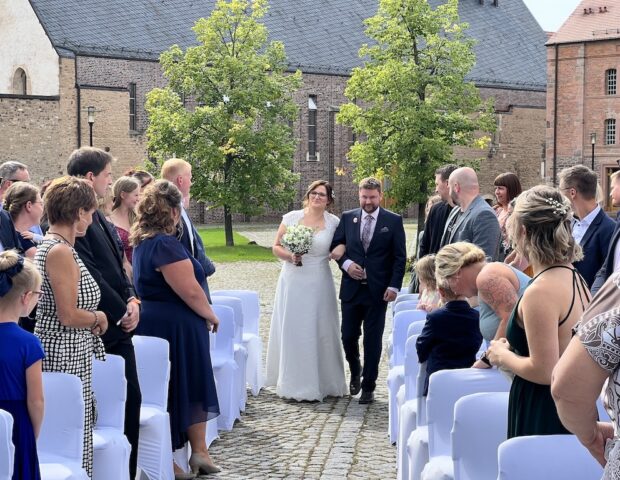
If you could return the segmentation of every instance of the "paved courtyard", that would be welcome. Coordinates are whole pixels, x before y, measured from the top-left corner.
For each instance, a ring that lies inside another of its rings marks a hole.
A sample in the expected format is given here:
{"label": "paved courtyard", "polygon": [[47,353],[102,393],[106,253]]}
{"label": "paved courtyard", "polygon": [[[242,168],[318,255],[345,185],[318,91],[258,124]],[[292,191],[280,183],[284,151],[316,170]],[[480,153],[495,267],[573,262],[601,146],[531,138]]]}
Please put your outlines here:
{"label": "paved courtyard", "polygon": [[[375,403],[368,406],[359,404],[356,398],[329,398],[322,402],[297,402],[279,399],[272,388],[263,389],[258,397],[249,396],[246,411],[231,432],[223,432],[220,439],[212,444],[210,451],[217,464],[223,468],[223,473],[203,478],[234,479],[260,479],[264,478],[285,479],[396,479],[396,448],[390,445],[387,434],[388,406],[386,382],[387,360],[384,354],[377,386]],[[210,289],[243,288],[259,291],[261,300],[261,315],[260,332],[264,345],[265,358],[275,289],[280,267],[280,262],[237,262],[217,265],[218,270],[210,280]],[[272,227],[239,232],[262,245],[271,245],[276,229]],[[386,345],[391,323],[388,318],[384,340]],[[338,287],[340,275],[333,264],[334,278]]]}

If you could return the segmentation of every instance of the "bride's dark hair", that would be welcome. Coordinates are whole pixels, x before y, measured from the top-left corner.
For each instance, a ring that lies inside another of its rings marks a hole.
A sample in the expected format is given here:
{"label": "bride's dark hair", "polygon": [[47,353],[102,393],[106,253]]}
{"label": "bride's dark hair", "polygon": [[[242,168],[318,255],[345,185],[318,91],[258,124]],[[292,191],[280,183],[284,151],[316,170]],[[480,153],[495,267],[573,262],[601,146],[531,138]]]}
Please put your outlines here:
{"label": "bride's dark hair", "polygon": [[310,193],[320,186],[325,187],[327,195],[327,207],[329,207],[333,204],[334,200],[333,188],[330,183],[324,180],[316,180],[310,184],[304,196],[303,205],[304,207],[308,206]]}

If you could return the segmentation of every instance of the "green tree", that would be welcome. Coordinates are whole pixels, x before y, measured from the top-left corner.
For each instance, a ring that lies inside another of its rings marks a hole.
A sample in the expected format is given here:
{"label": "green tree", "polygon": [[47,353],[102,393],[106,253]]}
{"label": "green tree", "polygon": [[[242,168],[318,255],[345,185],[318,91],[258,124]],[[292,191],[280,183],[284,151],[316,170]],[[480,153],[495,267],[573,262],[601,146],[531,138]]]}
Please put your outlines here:
{"label": "green tree", "polygon": [[267,42],[268,30],[260,21],[267,9],[266,0],[218,0],[209,18],[199,19],[193,28],[198,44],[183,51],[177,44],[161,55],[160,61],[168,86],[152,90],[147,96],[146,109],[149,116],[148,149],[158,163],[173,155],[183,158],[192,164],[194,180],[192,191],[195,198],[224,209],[226,244],[233,247],[232,213],[257,215],[267,206],[276,209],[284,208],[294,197],[294,186],[299,177],[291,171],[296,144],[289,123],[297,116],[297,107],[292,98],[292,93],[300,87],[302,73],[286,74],[287,60],[282,42]]}
{"label": "green tree", "polygon": [[[491,132],[495,128],[491,102],[483,102],[475,85],[465,79],[475,63],[472,40],[464,35],[467,25],[459,22],[457,0],[450,0],[434,9],[430,7],[427,0],[380,0],[377,14],[365,21],[367,35],[375,42],[361,47],[359,56],[365,60],[364,66],[354,69],[345,92],[350,102],[341,107],[337,120],[341,123],[350,126],[360,139],[350,148],[349,157],[355,168],[355,176],[359,178],[369,175],[384,177],[388,180],[390,198],[395,199],[397,208],[404,208],[412,202],[425,203],[437,167],[452,159],[454,145],[483,148],[489,137],[479,137],[481,132]],[[419,228],[424,224],[424,209],[420,207]]]}

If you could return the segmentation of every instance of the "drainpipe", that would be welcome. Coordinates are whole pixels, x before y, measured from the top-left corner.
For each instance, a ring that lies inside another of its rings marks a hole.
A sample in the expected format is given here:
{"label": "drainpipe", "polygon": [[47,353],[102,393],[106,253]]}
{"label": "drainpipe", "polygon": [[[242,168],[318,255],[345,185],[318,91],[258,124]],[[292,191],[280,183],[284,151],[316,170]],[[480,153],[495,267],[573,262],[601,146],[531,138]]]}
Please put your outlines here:
{"label": "drainpipe", "polygon": [[557,109],[558,105],[558,70],[559,62],[558,60],[559,46],[556,42],[555,47],[555,67],[554,78],[555,76],[554,85],[554,114],[553,137],[553,187],[557,186],[557,135],[558,113]]}
{"label": "drainpipe", "polygon": [[77,94],[76,108],[77,110],[76,114],[77,122],[76,128],[77,134],[77,148],[81,148],[81,88],[78,79],[78,57],[76,53],[75,58],[75,86]]}

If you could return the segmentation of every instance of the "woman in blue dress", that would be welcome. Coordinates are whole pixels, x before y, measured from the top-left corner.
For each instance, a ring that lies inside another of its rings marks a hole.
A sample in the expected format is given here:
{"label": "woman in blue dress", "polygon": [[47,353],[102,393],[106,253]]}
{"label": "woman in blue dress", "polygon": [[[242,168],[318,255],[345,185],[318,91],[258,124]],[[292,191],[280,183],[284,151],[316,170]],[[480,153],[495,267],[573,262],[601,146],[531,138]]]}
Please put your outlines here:
{"label": "woman in blue dress", "polygon": [[17,325],[17,321],[20,316],[28,316],[37,302],[41,285],[41,276],[32,262],[11,250],[0,253],[0,409],[7,411],[14,417],[12,439],[15,449],[13,480],[40,480],[40,473],[36,445],[36,441],[43,419],[42,360],[44,356],[44,351],[38,338]]}
{"label": "woman in blue dress", "polygon": [[[209,330],[217,331],[218,320],[210,306],[201,284],[205,281],[205,274],[201,266],[175,237],[180,216],[181,194],[177,187],[165,180],[158,180],[146,188],[137,209],[138,219],[132,228],[131,241],[134,246],[133,266],[136,290],[142,301],[141,321],[137,330],[137,334],[162,338],[168,341],[170,346],[171,377],[169,385],[168,406],[171,426],[172,446],[174,450],[182,448],[188,440],[193,452],[189,462],[194,473],[214,473],[219,471],[210,458],[206,444],[206,422],[220,414],[209,350]],[[182,474],[175,465],[176,478],[191,478]]]}

